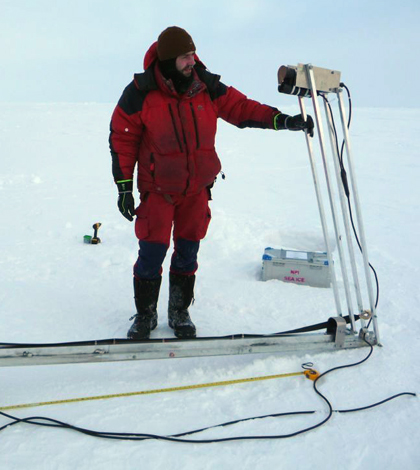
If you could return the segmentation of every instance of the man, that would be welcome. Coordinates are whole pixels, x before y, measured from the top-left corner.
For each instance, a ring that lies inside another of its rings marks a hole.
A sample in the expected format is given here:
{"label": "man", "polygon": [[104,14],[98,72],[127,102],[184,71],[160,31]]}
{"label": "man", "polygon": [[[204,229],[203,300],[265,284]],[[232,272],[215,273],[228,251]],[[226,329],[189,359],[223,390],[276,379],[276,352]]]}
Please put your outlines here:
{"label": "man", "polygon": [[[136,217],[135,231],[139,241],[139,255],[134,267],[135,320],[128,332],[128,339],[148,339],[151,331],[157,326],[157,305],[162,276],[162,264],[169,246],[172,229],[174,246],[169,273],[170,291],[168,310],[168,323],[178,338],[194,338],[197,331],[187,311],[193,299],[199,241],[205,237],[211,216],[209,207],[210,189],[222,167],[214,147],[217,121],[219,117],[240,128],[305,130],[313,134],[313,120],[309,117],[305,123],[301,115],[287,116],[276,109],[249,99],[237,90],[222,83],[219,76],[209,72],[195,54],[196,48],[190,35],[181,28],[175,26],[165,29],[147,52],[144,59],[144,73],[134,75],[134,79],[125,89],[113,113],[110,129],[110,142],[113,175],[119,191],[118,207],[124,217],[131,221]],[[133,195],[133,174],[137,164],[137,184],[140,194],[140,204],[136,210]]]}

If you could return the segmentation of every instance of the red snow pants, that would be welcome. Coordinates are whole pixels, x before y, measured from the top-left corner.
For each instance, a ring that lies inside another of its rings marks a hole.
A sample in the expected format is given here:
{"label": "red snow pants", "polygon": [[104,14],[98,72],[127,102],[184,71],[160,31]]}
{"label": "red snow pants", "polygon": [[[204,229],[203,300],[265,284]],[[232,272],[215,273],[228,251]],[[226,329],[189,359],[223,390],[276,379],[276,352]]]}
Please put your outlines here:
{"label": "red snow pants", "polygon": [[142,196],[140,205],[136,210],[135,232],[139,242],[139,256],[134,266],[134,275],[140,279],[155,279],[161,275],[163,262],[170,244],[171,234],[173,230],[174,251],[171,260],[170,272],[188,275],[194,274],[198,267],[197,258],[200,240],[205,237],[211,218],[211,213],[208,205],[209,197],[209,192],[205,187],[201,192],[195,195],[163,195],[155,193],[147,193]]}

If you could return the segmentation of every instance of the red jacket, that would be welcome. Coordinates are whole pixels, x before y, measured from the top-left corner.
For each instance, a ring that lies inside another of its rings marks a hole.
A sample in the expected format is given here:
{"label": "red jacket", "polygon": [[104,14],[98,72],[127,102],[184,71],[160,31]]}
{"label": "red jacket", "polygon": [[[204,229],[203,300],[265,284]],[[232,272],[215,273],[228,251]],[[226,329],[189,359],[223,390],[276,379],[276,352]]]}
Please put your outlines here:
{"label": "red jacket", "polygon": [[136,162],[138,172],[137,183],[140,192],[150,191],[165,194],[193,194],[212,184],[222,168],[214,146],[218,117],[240,128],[249,127],[268,128],[273,129],[273,119],[278,110],[249,99],[233,87],[228,87],[220,81],[220,76],[211,74],[198,59],[193,71],[194,79],[188,91],[180,96],[175,90],[171,81],[165,79],[161,73],[157,63],[156,42],[146,53],[144,63],[145,73],[135,74],[134,79],[125,89],[113,113],[110,129],[110,146],[113,164],[114,181],[132,179]]}

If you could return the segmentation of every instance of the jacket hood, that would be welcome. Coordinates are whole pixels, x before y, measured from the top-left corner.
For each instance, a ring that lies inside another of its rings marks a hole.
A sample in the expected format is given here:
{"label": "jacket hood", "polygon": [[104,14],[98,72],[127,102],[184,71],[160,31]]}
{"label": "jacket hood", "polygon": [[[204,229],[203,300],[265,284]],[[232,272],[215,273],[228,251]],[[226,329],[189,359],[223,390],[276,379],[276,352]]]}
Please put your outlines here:
{"label": "jacket hood", "polygon": [[[144,65],[144,70],[146,70],[154,63],[158,60],[157,51],[157,42],[156,40],[149,48],[145,55],[144,60],[143,67]],[[205,65],[200,61],[196,53],[194,56],[195,62],[201,64],[206,69]]]}

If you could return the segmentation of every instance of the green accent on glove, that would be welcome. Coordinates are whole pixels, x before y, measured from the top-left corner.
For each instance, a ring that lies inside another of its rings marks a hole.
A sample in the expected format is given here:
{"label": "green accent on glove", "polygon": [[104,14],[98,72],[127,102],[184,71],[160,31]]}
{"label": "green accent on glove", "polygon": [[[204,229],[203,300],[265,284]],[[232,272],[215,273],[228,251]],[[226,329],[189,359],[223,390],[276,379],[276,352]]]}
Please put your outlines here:
{"label": "green accent on glove", "polygon": [[133,192],[133,180],[131,179],[128,180],[121,180],[116,182],[118,189],[119,193]]}
{"label": "green accent on glove", "polygon": [[274,116],[274,120],[273,125],[274,123],[274,128],[276,131],[280,129],[277,126],[277,117],[281,115],[283,113],[279,113]]}

